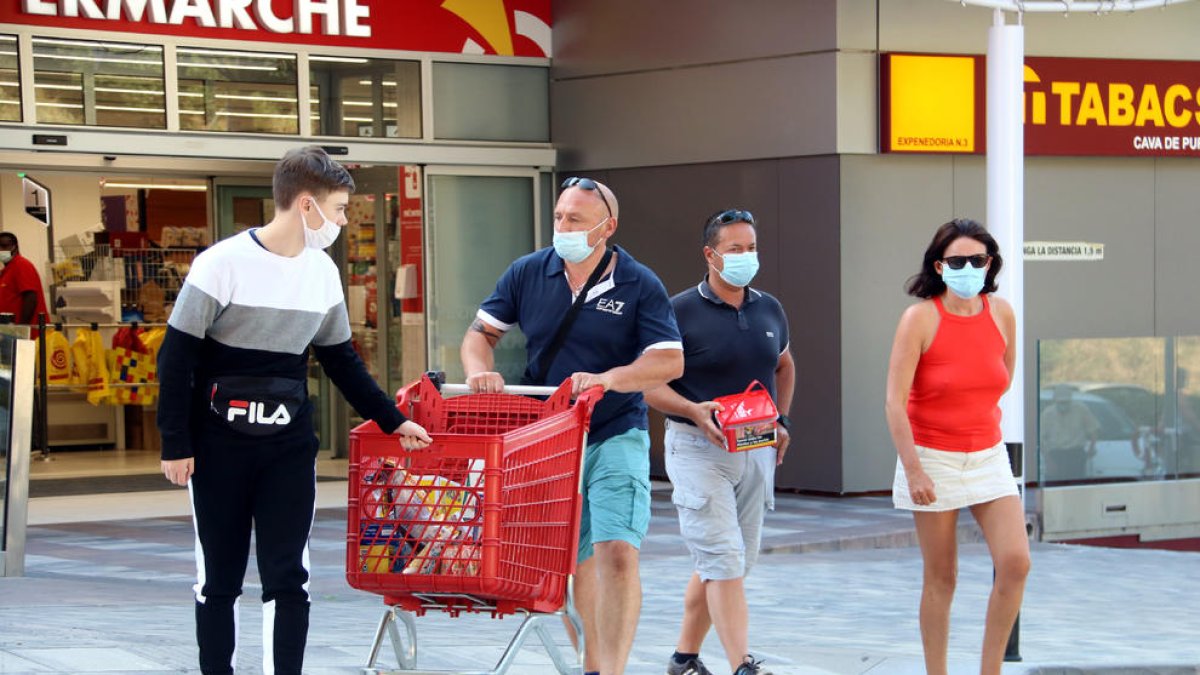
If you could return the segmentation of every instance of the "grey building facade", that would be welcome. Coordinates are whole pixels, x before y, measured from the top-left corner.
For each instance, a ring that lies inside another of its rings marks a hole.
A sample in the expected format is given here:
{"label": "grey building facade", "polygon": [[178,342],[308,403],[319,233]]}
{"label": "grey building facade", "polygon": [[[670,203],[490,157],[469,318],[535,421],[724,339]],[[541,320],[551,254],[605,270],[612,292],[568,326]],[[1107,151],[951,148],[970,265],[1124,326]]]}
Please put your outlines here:
{"label": "grey building facade", "polygon": [[[704,274],[699,230],[709,212],[735,204],[757,215],[763,269],[755,284],[779,297],[789,314],[798,376],[792,456],[778,474],[777,486],[841,494],[888,490],[895,457],[882,412],[887,361],[896,320],[911,300],[902,292],[936,226],[957,215],[986,219],[985,158],[981,156],[880,154],[878,56],[886,52],[984,54],[992,12],[941,0],[695,0],[590,2],[563,0],[554,3],[555,39],[551,76],[551,125],[561,173],[586,174],[608,183],[622,200],[620,242],[658,272],[672,294],[695,282]],[[1035,448],[1038,339],[1200,335],[1200,305],[1191,275],[1200,247],[1200,160],[1192,158],[1034,157],[1025,160],[1025,240],[1087,240],[1106,244],[1105,259],[1092,263],[1029,262],[1025,269],[1026,447]],[[1110,15],[1031,15],[1024,17],[1026,55],[1200,61],[1200,3],[1187,3],[1162,10]]]}

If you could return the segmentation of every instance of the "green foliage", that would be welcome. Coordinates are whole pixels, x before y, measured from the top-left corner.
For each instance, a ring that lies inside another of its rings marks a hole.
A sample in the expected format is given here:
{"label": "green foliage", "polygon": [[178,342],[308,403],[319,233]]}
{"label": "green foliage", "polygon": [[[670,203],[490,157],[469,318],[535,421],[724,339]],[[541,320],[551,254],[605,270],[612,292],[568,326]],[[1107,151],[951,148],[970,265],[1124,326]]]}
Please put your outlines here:
{"label": "green foliage", "polygon": [[[1157,394],[1163,394],[1163,378],[1165,343],[1162,338],[1117,338],[1113,339],[1088,339],[1044,340],[1039,343],[1039,389],[1063,382],[1086,382],[1134,384]],[[1198,357],[1200,357],[1200,339],[1194,346]],[[1200,365],[1200,358],[1195,361]]]}

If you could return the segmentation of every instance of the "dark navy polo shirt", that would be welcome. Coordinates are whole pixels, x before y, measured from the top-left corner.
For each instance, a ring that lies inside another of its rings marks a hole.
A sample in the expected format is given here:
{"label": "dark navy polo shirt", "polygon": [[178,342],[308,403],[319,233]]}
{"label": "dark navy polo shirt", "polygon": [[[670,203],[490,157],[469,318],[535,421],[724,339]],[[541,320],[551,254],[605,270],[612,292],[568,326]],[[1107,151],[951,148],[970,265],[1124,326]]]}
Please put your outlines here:
{"label": "dark navy polo shirt", "polygon": [[[545,384],[556,386],[576,372],[600,373],[613,368],[630,364],[648,349],[681,349],[681,338],[665,288],[655,274],[619,247],[614,247],[616,262],[613,272],[592,288],[567,337],[544,379]],[[526,337],[527,361],[534,364],[553,337],[574,299],[566,279],[564,263],[550,246],[517,259],[501,276],[492,295],[485,300],[476,316],[486,323],[503,331],[518,325]],[[590,445],[635,428],[648,429],[647,410],[641,393],[623,394],[608,392],[594,410],[588,440]]]}
{"label": "dark navy polo shirt", "polygon": [[[752,381],[758,380],[769,390],[772,397],[776,401],[775,373],[780,357],[788,349],[789,335],[787,319],[781,304],[771,295],[748,287],[741,308],[735,308],[721,300],[705,280],[697,285],[674,296],[671,300],[682,336],[684,348],[685,368],[683,376],[670,383],[671,388],[689,401],[700,402],[744,391]],[[690,424],[691,420],[670,416],[673,420]]]}

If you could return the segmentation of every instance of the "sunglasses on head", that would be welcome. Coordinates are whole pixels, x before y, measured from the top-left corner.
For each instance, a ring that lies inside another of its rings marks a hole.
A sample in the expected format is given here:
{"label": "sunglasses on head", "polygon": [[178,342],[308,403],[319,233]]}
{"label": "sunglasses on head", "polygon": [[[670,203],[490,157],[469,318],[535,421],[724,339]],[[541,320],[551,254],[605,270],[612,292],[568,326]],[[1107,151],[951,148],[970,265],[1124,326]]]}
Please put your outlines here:
{"label": "sunglasses on head", "polygon": [[592,179],[584,177],[572,177],[565,180],[561,185],[562,190],[572,187],[577,187],[584,190],[595,191],[604,204],[610,217],[613,215],[612,210],[607,201],[602,190],[600,190],[597,182]]}
{"label": "sunglasses on head", "polygon": [[731,209],[723,212],[714,217],[712,221],[727,224],[737,222],[746,222],[751,225],[755,225],[755,220],[753,214],[747,210]]}
{"label": "sunglasses on head", "polygon": [[979,269],[985,267],[990,259],[990,256],[983,254],[968,256],[951,256],[943,258],[942,262],[952,269],[956,270],[963,269],[969,261],[973,268]]}

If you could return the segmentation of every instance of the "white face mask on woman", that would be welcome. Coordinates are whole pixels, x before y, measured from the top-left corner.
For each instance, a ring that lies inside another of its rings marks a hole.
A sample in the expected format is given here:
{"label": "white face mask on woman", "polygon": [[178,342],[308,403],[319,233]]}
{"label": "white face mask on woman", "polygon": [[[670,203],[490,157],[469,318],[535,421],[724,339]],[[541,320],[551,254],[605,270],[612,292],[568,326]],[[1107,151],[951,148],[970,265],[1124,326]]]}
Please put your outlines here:
{"label": "white face mask on woman", "polygon": [[305,243],[308,248],[325,249],[335,242],[342,228],[336,223],[328,219],[317,205],[314,198],[311,205],[321,217],[323,222],[321,227],[315,230],[308,227],[303,211],[301,210],[300,215],[304,229]]}
{"label": "white face mask on woman", "polygon": [[976,268],[971,264],[964,265],[961,269],[955,269],[943,262],[942,280],[953,293],[963,299],[971,299],[981,292],[985,284],[987,267]]}

